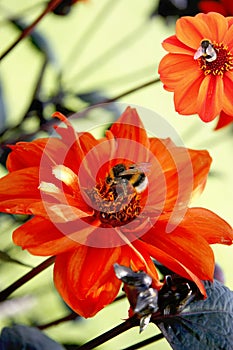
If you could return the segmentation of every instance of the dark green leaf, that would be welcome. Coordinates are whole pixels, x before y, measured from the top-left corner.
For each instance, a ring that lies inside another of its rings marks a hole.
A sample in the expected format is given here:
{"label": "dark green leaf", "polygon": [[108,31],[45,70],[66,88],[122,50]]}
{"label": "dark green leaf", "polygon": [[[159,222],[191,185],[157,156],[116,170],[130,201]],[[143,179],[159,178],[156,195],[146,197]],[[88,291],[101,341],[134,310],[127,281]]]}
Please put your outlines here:
{"label": "dark green leaf", "polygon": [[36,328],[20,325],[16,325],[12,327],[7,327],[3,328],[1,335],[0,342],[0,350],[59,350],[65,350],[62,346],[51,339],[44,334]]}
{"label": "dark green leaf", "polygon": [[205,285],[208,297],[207,299],[192,302],[186,307],[182,311],[179,315],[173,316],[171,315],[164,317],[163,322],[153,320],[161,330],[169,343],[174,350],[188,350],[192,349],[199,350],[233,350],[233,292],[219,282],[214,280],[214,284],[205,281]]}

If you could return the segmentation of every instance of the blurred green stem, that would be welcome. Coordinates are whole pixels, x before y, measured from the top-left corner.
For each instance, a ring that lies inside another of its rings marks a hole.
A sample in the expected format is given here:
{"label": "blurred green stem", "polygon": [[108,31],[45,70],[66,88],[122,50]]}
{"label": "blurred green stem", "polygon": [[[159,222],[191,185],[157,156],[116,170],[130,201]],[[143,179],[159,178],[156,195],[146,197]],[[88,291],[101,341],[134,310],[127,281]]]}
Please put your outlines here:
{"label": "blurred green stem", "polygon": [[31,33],[36,26],[46,14],[50,12],[59,5],[62,1],[63,0],[51,0],[48,4],[46,8],[44,10],[34,21],[34,22],[25,29],[22,32],[16,41],[0,56],[0,60],[7,56],[7,55],[17,44]]}
{"label": "blurred green stem", "polygon": [[55,257],[53,256],[44,261],[40,264],[24,275],[17,280],[8,287],[0,292],[0,302],[5,300],[11,294],[20,287],[29,281],[34,277],[54,263],[55,259]]}

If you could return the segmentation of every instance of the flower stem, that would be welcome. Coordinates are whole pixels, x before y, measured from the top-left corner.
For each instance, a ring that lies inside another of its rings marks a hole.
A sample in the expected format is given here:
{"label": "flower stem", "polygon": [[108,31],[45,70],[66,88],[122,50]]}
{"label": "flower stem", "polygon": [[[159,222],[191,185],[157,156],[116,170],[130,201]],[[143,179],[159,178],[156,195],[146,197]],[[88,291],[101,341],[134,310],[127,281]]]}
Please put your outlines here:
{"label": "flower stem", "polygon": [[55,257],[53,256],[44,261],[40,264],[24,275],[17,280],[8,287],[0,292],[0,301],[3,301],[8,298],[7,297],[20,287],[44,270],[55,262]]}
{"label": "flower stem", "polygon": [[154,84],[158,82],[160,82],[160,78],[156,78],[149,81],[139,85],[131,89],[127,90],[124,92],[118,95],[113,98],[107,99],[104,102],[108,103],[117,101],[117,100],[135,92],[147,87]]}
{"label": "flower stem", "polygon": [[46,14],[52,11],[62,0],[51,0],[48,4],[46,8],[44,10],[33,22],[33,23],[23,30],[19,37],[16,40],[0,57],[0,60],[7,56],[7,55],[19,42],[30,34],[36,26]]}
{"label": "flower stem", "polygon": [[67,315],[61,318],[55,320],[46,324],[44,324],[37,326],[38,329],[43,330],[48,328],[59,324],[64,322],[74,320],[78,318],[80,318],[80,317],[77,313],[73,312],[72,312]]}
{"label": "flower stem", "polygon": [[164,338],[164,335],[161,333],[158,334],[154,336],[137,343],[133,345],[123,349],[121,350],[134,350],[139,349],[145,346],[155,342]]}
{"label": "flower stem", "polygon": [[134,327],[139,325],[139,320],[135,315],[124,322],[108,331],[95,338],[92,340],[77,348],[77,350],[89,350],[93,349],[98,346],[117,336],[122,333]]}

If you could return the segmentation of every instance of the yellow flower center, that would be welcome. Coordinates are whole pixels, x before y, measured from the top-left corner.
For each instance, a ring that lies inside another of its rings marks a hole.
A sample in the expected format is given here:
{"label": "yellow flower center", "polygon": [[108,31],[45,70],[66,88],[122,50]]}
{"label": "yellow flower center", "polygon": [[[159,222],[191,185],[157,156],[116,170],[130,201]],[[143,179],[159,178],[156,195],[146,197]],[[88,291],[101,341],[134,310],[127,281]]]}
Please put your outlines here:
{"label": "yellow flower center", "polygon": [[233,69],[233,56],[231,52],[229,51],[227,46],[222,43],[218,44],[219,43],[213,43],[213,47],[216,53],[216,59],[212,60],[212,61],[207,58],[202,56],[198,60],[200,67],[204,72],[205,76],[206,75],[210,74],[223,76],[224,72],[228,71]]}
{"label": "yellow flower center", "polygon": [[[120,226],[124,225],[130,222],[139,215],[142,209],[141,200],[141,194],[136,189],[136,185],[135,174],[132,175],[128,174],[123,176],[117,175],[114,177],[112,173],[112,176],[107,176],[105,180],[98,184],[92,189],[88,191],[88,195],[93,205],[94,209],[94,215],[100,220],[102,224],[113,227]],[[121,167],[123,164],[118,164],[113,168]],[[123,172],[126,168],[123,166]]]}

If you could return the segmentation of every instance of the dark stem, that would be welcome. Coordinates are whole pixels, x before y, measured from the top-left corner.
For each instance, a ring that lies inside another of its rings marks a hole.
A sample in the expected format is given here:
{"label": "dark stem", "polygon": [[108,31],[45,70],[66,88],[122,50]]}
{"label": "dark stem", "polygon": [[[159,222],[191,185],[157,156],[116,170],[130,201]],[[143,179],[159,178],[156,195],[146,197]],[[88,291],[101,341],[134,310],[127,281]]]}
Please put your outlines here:
{"label": "dark stem", "polygon": [[48,4],[44,11],[36,18],[34,22],[22,31],[22,32],[16,41],[0,56],[0,60],[1,60],[17,45],[20,41],[26,37],[32,32],[35,27],[47,13],[51,12],[56,6],[60,4],[62,0],[51,0]]}
{"label": "dark stem", "polygon": [[38,329],[43,330],[48,328],[59,324],[64,322],[74,320],[80,317],[79,315],[74,312],[71,312],[71,313],[61,318],[55,320],[46,324],[44,324],[37,326]]}
{"label": "dark stem", "polygon": [[108,331],[104,333],[76,349],[77,350],[90,350],[95,348],[111,339],[128,330],[134,327],[139,325],[139,320],[134,316],[133,316],[124,322]]}
{"label": "dark stem", "polygon": [[135,344],[126,348],[122,349],[123,350],[134,350],[139,349],[145,346],[162,339],[164,338],[164,336],[161,332],[160,334],[158,334],[154,336],[137,343],[138,344]]}
{"label": "dark stem", "polygon": [[20,287],[26,283],[41,272],[54,263],[55,259],[54,255],[40,264],[24,275],[17,280],[8,287],[0,292],[0,301],[3,301],[8,298],[7,297]]}
{"label": "dark stem", "polygon": [[142,89],[152,85],[158,82],[160,82],[160,78],[156,78],[154,79],[149,81],[145,83],[139,85],[122,93],[121,93],[113,98],[107,99],[106,98],[106,101],[102,101],[108,103],[115,102],[117,100],[126,96]]}

